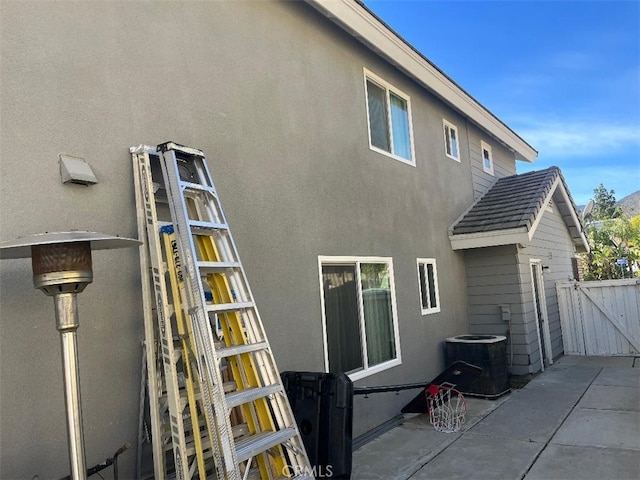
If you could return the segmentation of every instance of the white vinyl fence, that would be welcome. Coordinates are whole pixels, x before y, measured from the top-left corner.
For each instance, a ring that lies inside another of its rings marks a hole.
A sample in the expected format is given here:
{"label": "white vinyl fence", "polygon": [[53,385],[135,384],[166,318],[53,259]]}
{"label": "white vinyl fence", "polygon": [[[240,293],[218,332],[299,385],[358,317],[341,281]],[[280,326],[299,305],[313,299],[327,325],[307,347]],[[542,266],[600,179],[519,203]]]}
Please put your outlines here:
{"label": "white vinyl fence", "polygon": [[559,282],[556,286],[557,290],[564,349],[566,355],[632,355],[640,353],[640,279],[624,279],[620,280],[577,282]]}

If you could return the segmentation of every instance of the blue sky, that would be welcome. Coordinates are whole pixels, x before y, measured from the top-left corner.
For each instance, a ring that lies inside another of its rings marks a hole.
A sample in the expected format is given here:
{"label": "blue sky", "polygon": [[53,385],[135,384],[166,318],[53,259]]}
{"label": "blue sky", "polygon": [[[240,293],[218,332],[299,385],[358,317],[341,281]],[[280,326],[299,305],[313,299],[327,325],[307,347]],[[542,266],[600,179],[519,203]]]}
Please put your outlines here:
{"label": "blue sky", "polygon": [[366,5],[400,35],[535,148],[540,154],[534,163],[517,162],[519,173],[555,165],[561,168],[576,204],[585,204],[593,195],[593,190],[602,182],[619,199],[640,189],[640,0],[624,1],[595,1],[573,0],[558,1],[416,0],[365,0]]}

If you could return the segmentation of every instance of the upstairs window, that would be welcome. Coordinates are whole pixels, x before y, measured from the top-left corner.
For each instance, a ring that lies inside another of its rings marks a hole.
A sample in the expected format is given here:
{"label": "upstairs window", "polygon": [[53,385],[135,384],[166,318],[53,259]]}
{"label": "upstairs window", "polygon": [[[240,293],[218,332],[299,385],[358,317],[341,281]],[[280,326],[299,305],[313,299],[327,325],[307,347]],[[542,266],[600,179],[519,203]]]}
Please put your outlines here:
{"label": "upstairs window", "polygon": [[436,263],[435,259],[429,258],[417,258],[419,287],[421,303],[421,310],[423,315],[440,312],[440,307],[437,274]]}
{"label": "upstairs window", "polygon": [[494,175],[494,167],[492,155],[491,146],[487,144],[483,141],[481,141],[482,158],[483,166],[483,170],[490,175]]}
{"label": "upstairs window", "polygon": [[397,159],[414,164],[410,103],[409,97],[369,72],[365,71],[366,93],[370,148],[381,153],[387,154]]}
{"label": "upstairs window", "polygon": [[458,143],[458,134],[457,127],[449,122],[443,119],[444,130],[445,152],[448,157],[460,162],[459,150]]}

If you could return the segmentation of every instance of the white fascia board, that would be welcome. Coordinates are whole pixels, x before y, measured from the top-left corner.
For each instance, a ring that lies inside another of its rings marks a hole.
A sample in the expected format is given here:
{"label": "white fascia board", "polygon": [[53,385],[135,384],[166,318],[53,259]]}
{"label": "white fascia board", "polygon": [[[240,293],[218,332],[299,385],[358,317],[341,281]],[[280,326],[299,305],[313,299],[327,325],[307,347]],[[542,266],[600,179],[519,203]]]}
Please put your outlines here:
{"label": "white fascia board", "polygon": [[537,156],[537,151],[478,102],[463,90],[423,56],[354,0],[307,0],[308,3],[347,31],[353,36],[429,90],[441,98],[515,152],[517,160],[533,162]]}
{"label": "white fascia board", "polygon": [[526,227],[519,227],[519,228],[486,232],[464,234],[450,235],[449,236],[453,250],[457,250],[479,248],[494,246],[518,244],[518,243],[525,244],[529,242],[529,236]]}
{"label": "white fascia board", "polygon": [[[559,211],[568,229],[575,228],[579,233],[579,239],[572,236],[575,246],[581,251],[588,252],[590,248],[587,240],[582,230],[580,222],[571,200],[562,181],[559,175],[552,185],[537,215],[528,232],[529,240],[533,239],[537,228],[549,204],[553,197],[557,193],[562,196],[566,208],[558,204]],[[568,212],[573,223],[568,223],[564,211]]]}
{"label": "white fascia board", "polygon": [[[574,237],[574,241],[579,249],[585,253],[589,253],[590,249],[589,243],[583,231],[581,222],[576,211],[573,206],[573,203],[567,191],[564,186],[564,182],[560,182],[560,192],[564,201],[566,205],[566,209],[569,213],[574,225],[574,226],[579,233],[580,244],[578,244],[578,239]],[[566,216],[562,215],[563,219]],[[569,227],[571,225],[566,225]]]}

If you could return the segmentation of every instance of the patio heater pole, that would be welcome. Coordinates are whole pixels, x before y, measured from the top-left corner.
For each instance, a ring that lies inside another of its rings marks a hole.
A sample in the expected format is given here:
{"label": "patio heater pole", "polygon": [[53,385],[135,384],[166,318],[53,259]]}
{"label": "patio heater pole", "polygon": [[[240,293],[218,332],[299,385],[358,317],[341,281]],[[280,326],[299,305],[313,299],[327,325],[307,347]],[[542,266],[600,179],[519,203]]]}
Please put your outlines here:
{"label": "patio heater pole", "polygon": [[65,401],[71,478],[75,480],[85,480],[87,471],[85,458],[77,342],[76,334],[79,324],[77,297],[93,279],[91,250],[96,249],[108,249],[128,247],[141,244],[136,240],[109,236],[92,232],[59,232],[35,235],[0,244],[0,259],[24,258],[31,256],[34,287],[54,298],[56,321],[56,327],[60,334],[62,358]]}

